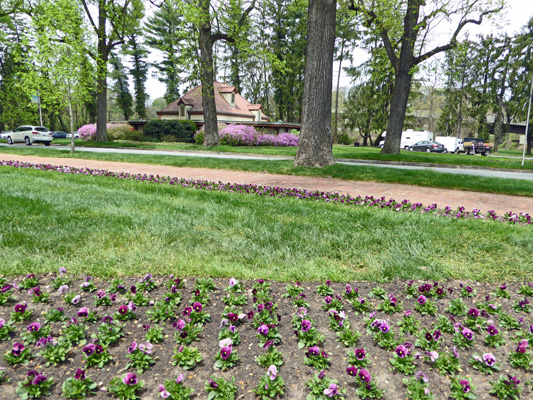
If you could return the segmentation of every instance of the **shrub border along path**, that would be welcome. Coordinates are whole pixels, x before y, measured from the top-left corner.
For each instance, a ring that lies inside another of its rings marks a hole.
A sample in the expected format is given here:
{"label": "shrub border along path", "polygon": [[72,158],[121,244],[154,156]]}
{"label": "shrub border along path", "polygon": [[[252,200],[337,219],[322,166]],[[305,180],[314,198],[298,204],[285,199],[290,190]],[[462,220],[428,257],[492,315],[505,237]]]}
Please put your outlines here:
{"label": "shrub border along path", "polygon": [[[494,195],[488,195],[493,203],[503,202],[504,208],[485,210],[476,207],[474,201],[478,202],[483,193],[462,192],[438,189],[429,189],[432,194],[440,199],[445,198],[444,193],[438,192],[449,192],[447,200],[461,198],[459,194],[470,193],[470,204],[460,203],[456,205],[448,203],[444,206],[438,207],[436,203],[429,201],[424,203],[408,198],[409,192],[401,202],[385,196],[355,196],[342,191],[331,191],[320,188],[311,191],[294,187],[295,180],[305,180],[309,185],[317,180],[336,181],[349,185],[354,183],[326,178],[311,178],[299,177],[295,179],[289,179],[289,186],[272,184],[265,186],[235,183],[224,183],[220,180],[216,183],[216,178],[226,179],[235,171],[211,170],[201,169],[204,173],[208,171],[216,176],[209,175],[207,182],[204,177],[186,178],[175,178],[167,169],[188,170],[193,173],[196,169],[168,167],[149,165],[118,163],[71,159],[54,159],[35,157],[18,157],[23,160],[0,161],[0,165],[48,170],[53,170],[65,173],[85,174],[110,176],[125,179],[132,179],[157,183],[176,184],[199,189],[232,191],[243,193],[254,193],[260,195],[292,197],[340,203],[351,205],[353,204],[389,208],[396,211],[436,213],[447,217],[464,218],[484,218],[515,223],[520,222],[529,224],[533,222],[529,213],[511,208],[509,202],[515,199],[521,199],[512,196]],[[238,172],[237,175],[251,175],[256,178],[260,176],[277,177],[274,175]],[[531,209],[531,199],[525,197],[524,202],[520,209]],[[144,167],[142,172],[133,172],[126,167]],[[295,177],[278,176],[284,180]],[[62,161],[67,161],[70,165],[64,167]],[[38,163],[44,160],[49,163],[45,164]],[[416,193],[424,188],[416,188]],[[400,186],[410,187],[406,185],[395,185]]]}

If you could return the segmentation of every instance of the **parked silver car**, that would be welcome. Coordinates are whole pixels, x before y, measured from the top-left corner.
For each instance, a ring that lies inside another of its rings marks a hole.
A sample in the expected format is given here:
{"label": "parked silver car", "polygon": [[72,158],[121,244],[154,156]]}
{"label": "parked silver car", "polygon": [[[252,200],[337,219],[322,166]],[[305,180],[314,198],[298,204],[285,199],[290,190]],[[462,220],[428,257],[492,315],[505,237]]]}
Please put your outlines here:
{"label": "parked silver car", "polygon": [[11,144],[19,142],[23,142],[29,146],[35,143],[42,143],[48,146],[52,143],[53,138],[52,133],[48,128],[41,126],[33,126],[25,125],[17,128],[11,132],[9,132],[6,138],[8,144]]}

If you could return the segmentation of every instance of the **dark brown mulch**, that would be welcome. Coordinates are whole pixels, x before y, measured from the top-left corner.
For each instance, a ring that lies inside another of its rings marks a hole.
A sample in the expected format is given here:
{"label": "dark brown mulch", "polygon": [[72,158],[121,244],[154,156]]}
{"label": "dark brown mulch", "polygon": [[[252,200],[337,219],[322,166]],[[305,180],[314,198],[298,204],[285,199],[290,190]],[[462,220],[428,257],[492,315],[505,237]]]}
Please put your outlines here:
{"label": "dark brown mulch", "polygon": [[[194,370],[186,371],[171,365],[171,358],[177,345],[173,337],[175,330],[172,326],[190,300],[195,278],[187,278],[185,282],[181,304],[176,311],[176,319],[162,323],[166,337],[162,344],[154,344],[153,355],[157,362],[139,377],[147,383],[140,395],[142,399],[159,399],[158,386],[166,379],[175,379],[178,374],[184,373],[186,386],[195,389],[194,400],[207,398],[204,386],[210,375],[228,378],[235,376],[239,399],[255,399],[253,391],[266,371],[255,362],[255,357],[265,352],[259,345],[254,327],[248,319],[238,328],[242,341],[236,348],[241,360],[240,364],[225,373],[214,368],[215,355],[219,351],[218,336],[225,293],[223,289],[228,285],[228,280],[215,280],[218,289],[210,295],[211,303],[205,310],[211,314],[211,321],[204,326],[200,341],[192,344],[202,353],[203,360]],[[296,309],[291,299],[281,297],[285,292],[286,283],[271,282],[271,290],[278,304],[281,321],[279,328],[284,339],[277,349],[283,353],[285,364],[279,369],[286,388],[283,399],[305,399],[308,393],[305,383],[316,371],[304,364],[305,349],[298,349],[291,322]],[[316,293],[317,283],[302,283],[310,308],[310,318],[316,320],[315,326],[326,336],[323,348],[328,352],[332,364],[325,376],[339,380],[339,386],[347,389],[347,399],[356,398],[354,380],[346,374],[348,349],[336,341],[337,336],[329,327],[328,315],[322,308],[324,298]],[[385,389],[385,399],[406,399],[406,390],[402,382],[403,375],[391,372],[389,360],[394,353],[380,349],[366,332],[362,317],[354,313],[350,305],[344,300],[347,317],[352,327],[363,334],[357,347],[366,347],[372,362],[369,369],[379,388]],[[35,369],[56,380],[50,399],[61,398],[61,383],[74,374],[77,368],[84,368],[82,346],[72,348],[67,362],[57,367],[45,367],[42,357],[36,357],[26,365],[11,367],[2,358],[0,367],[5,368],[10,381],[0,386],[0,399],[15,399],[16,382],[22,380],[30,369]],[[523,382],[533,379],[532,373],[509,367],[507,355],[515,350],[517,344],[508,339],[515,333],[502,330],[508,344],[494,351],[483,344],[484,332],[476,334],[474,350],[458,349],[463,371],[461,376],[472,377],[479,399],[489,398],[490,382],[497,380],[498,375],[486,376],[470,368],[468,361],[473,353],[493,353],[502,365],[502,374],[518,375]],[[112,398],[104,390],[111,378],[123,375],[120,371],[128,364],[127,348],[133,340],[144,342],[143,324],[152,324],[145,315],[148,306],[137,308],[138,320],[127,322],[125,336],[119,344],[109,348],[113,361],[102,369],[90,368],[86,372],[102,389],[94,398]],[[81,293],[83,301],[76,306],[66,305],[61,296],[49,286],[56,274],[40,276],[40,286],[43,291],[51,293],[50,304],[32,304],[32,296],[25,291],[19,291],[16,296],[18,302],[25,300],[34,313],[33,321],[44,322],[44,313],[51,307],[64,307],[68,317],[74,317],[81,306],[93,308],[95,293]],[[429,369],[431,365],[419,359],[416,366],[429,376],[430,389],[436,399],[448,399],[450,395],[449,378]],[[404,310],[414,310],[416,299],[407,299],[404,293],[405,281],[380,285],[389,293],[394,293],[404,304]],[[472,283],[478,294],[474,299],[465,299],[467,306],[472,307],[496,289],[495,285]],[[508,284],[511,300],[498,299],[505,309],[519,317],[510,307],[524,297],[517,294],[520,283]],[[444,286],[455,290],[447,299],[438,300],[439,314],[448,315],[444,311],[450,299],[459,297],[459,282],[445,282]],[[26,327],[27,323],[17,324],[16,332],[9,341],[0,342],[0,355],[10,351],[13,343],[21,340],[20,334]],[[154,300],[160,300],[167,291],[163,284],[168,278],[157,277],[158,288],[147,295]],[[120,305],[126,302],[125,296],[119,296],[115,306],[98,308],[99,316],[114,315]],[[376,284],[360,282],[350,282],[353,288],[357,287],[361,296],[368,299],[368,293]],[[378,313],[378,318],[387,319],[397,332],[396,323],[404,313],[386,315]],[[244,282],[248,297],[248,305],[242,308],[245,312],[252,309],[252,282]],[[15,302],[0,307],[0,317],[8,321]],[[104,290],[109,287],[109,280],[93,278],[97,288]],[[415,312],[424,327],[430,328],[435,318],[421,316]],[[451,334],[444,334],[445,349],[451,351],[453,344]],[[344,283],[331,283],[336,294],[344,295]],[[52,323],[52,330],[55,337],[61,334],[61,323]],[[525,386],[521,399],[527,399],[532,397],[531,387]],[[531,315],[522,313],[525,328],[532,323]],[[77,289],[83,280],[79,276],[70,287]],[[127,288],[140,278],[125,278]],[[91,325],[87,337],[97,329],[100,322]],[[408,335],[405,340],[414,343],[416,338]],[[375,307],[380,300],[371,299]],[[494,315],[490,317],[497,323],[498,317]]]}

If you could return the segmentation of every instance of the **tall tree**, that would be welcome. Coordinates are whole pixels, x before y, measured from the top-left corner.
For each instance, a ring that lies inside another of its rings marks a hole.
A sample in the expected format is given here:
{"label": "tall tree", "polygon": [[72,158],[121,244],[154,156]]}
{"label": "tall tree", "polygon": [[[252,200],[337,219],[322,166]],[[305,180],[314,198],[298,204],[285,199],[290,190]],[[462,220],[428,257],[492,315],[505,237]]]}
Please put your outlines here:
{"label": "tall tree", "polygon": [[[247,39],[240,36],[242,27],[251,11],[254,9],[256,0],[252,0],[242,12],[239,18],[231,19],[225,19],[221,18],[227,10],[223,7],[232,7],[237,0],[231,0],[226,4],[220,4],[220,9],[214,11],[210,0],[197,0],[197,2],[186,2],[182,3],[184,13],[186,20],[193,23],[197,28],[199,32],[198,41],[198,46],[200,50],[200,63],[202,90],[202,102],[204,118],[204,146],[215,146],[220,144],[218,132],[214,87],[215,69],[214,63],[213,48],[216,42],[221,41],[234,42]],[[225,22],[225,26],[220,23],[221,21]]]}
{"label": "tall tree", "polygon": [[302,166],[322,167],[335,163],[332,152],[331,114],[332,98],[333,59],[335,39],[336,0],[310,0],[309,6],[308,37],[302,116],[302,124],[295,165]]}
{"label": "tall tree", "polygon": [[[21,60],[29,64],[28,72],[22,75],[23,87],[29,95],[38,91],[46,95],[47,102],[58,109],[63,105],[67,105],[70,124],[70,131],[74,132],[74,103],[82,100],[87,94],[84,90],[86,85],[81,84],[83,76],[82,65],[85,56],[84,52],[88,45],[88,40],[86,36],[86,27],[82,18],[79,4],[72,0],[41,0],[36,6],[32,16],[32,30],[25,32],[28,50],[21,55]],[[74,136],[71,142],[71,153],[74,153]],[[60,116],[56,113],[61,124],[64,125]]]}
{"label": "tall tree", "polygon": [[[400,142],[414,70],[418,65],[436,54],[452,49],[457,45],[458,36],[467,24],[481,24],[485,16],[497,13],[503,9],[504,0],[439,0],[429,3],[424,0],[382,0],[377,5],[374,1],[366,0],[351,0],[351,8],[363,14],[367,25],[372,26],[383,41],[389,60],[395,71],[395,85],[393,93],[385,143],[381,153],[392,154],[398,154],[400,150]],[[444,18],[448,19],[456,17],[460,20],[448,42],[426,51],[425,44],[431,29]]]}
{"label": "tall tree", "polygon": [[110,77],[114,82],[110,90],[115,94],[116,103],[122,112],[124,120],[128,121],[132,115],[133,98],[130,92],[129,85],[128,75],[126,74],[126,70],[119,56],[115,53],[111,53],[109,61],[111,68]]}
{"label": "tall tree", "polygon": [[[109,56],[112,50],[118,46],[124,44],[128,35],[132,34],[137,28],[144,9],[142,0],[80,0],[83,6],[86,15],[97,38],[97,47],[96,52],[91,52],[91,57],[95,60],[97,68],[97,122],[96,141],[107,141],[107,132],[106,128],[107,116],[107,71]],[[96,2],[96,18],[93,19],[92,6]]]}
{"label": "tall tree", "polygon": [[[511,89],[511,101],[508,102],[508,111],[514,118],[520,121],[526,121],[527,116],[530,88],[533,71],[533,16],[517,36],[513,37],[512,55],[513,59],[512,66],[509,76],[509,86]],[[530,117],[527,147],[527,154],[531,156],[533,141],[533,112]]]}
{"label": "tall tree", "polygon": [[307,40],[308,12],[309,0],[268,0],[263,3],[265,17],[266,31],[264,39],[267,48],[264,52],[269,73],[269,90],[272,94],[275,110],[275,119],[291,122],[301,122],[302,102],[304,87],[305,59]]}
{"label": "tall tree", "polygon": [[[182,10],[176,4],[177,0],[168,0],[149,17],[145,25],[145,35],[147,45],[158,50],[162,53],[162,60],[151,64],[156,68],[158,80],[165,84],[166,90],[164,97],[168,105],[180,97],[180,84],[187,80],[192,86],[199,81],[199,69],[196,55],[197,47],[193,48],[188,44],[197,42],[198,33],[193,24],[186,24]],[[179,74],[186,74],[188,79],[182,78]]]}
{"label": "tall tree", "polygon": [[340,80],[344,61],[352,61],[352,52],[357,40],[359,40],[359,31],[355,24],[355,15],[349,11],[345,3],[341,3],[338,11],[337,12],[337,31],[336,35],[337,39],[335,49],[335,59],[338,63],[338,67],[335,97],[333,132],[333,139],[335,143],[337,141],[338,133],[339,107]]}
{"label": "tall tree", "polygon": [[134,90],[135,96],[135,111],[138,119],[146,119],[146,104],[148,96],[146,92],[145,83],[147,79],[148,65],[146,61],[147,51],[139,41],[139,37],[135,34],[132,34],[128,43],[128,49],[127,53],[131,56],[132,66],[130,73],[133,77]]}

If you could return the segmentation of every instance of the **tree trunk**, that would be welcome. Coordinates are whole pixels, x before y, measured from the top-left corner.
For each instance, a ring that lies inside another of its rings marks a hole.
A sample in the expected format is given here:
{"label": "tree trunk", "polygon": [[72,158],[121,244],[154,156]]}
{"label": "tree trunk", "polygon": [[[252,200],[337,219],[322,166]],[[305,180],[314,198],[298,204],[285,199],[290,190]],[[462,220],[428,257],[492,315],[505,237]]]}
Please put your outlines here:
{"label": "tree trunk", "polygon": [[295,161],[295,166],[306,166],[321,167],[333,164],[331,123],[333,63],[334,44],[336,29],[336,0],[310,0],[309,7],[307,55],[305,74],[302,116],[302,125],[298,149]]}
{"label": "tree trunk", "polygon": [[70,153],[74,155],[75,149],[75,144],[74,123],[74,117],[72,105],[72,98],[71,85],[69,80],[68,85],[68,107],[70,123],[71,143],[70,149]]}
{"label": "tree trunk", "polygon": [[107,19],[106,17],[105,2],[99,0],[98,35],[98,57],[96,61],[97,67],[97,104],[96,141],[107,141],[108,139],[106,127],[107,119],[107,71],[108,53],[106,43],[107,39],[106,34],[106,25]]}
{"label": "tree trunk", "polygon": [[336,91],[335,108],[335,115],[333,135],[333,139],[336,144],[338,140],[338,111],[339,97],[340,79],[342,68],[342,64],[345,44],[345,40],[343,38],[341,45],[341,49],[339,61],[339,69],[337,77]]}
{"label": "tree trunk", "polygon": [[398,74],[396,74],[395,84],[393,94],[391,101],[390,111],[387,128],[387,132],[384,145],[380,153],[387,154],[400,154],[400,149],[401,139],[411,85],[412,78],[411,71],[411,66],[407,65],[399,70]]}
{"label": "tree trunk", "polygon": [[214,84],[213,53],[213,39],[211,31],[211,24],[209,19],[210,11],[210,0],[200,0],[200,6],[202,10],[203,17],[208,18],[200,24],[199,34],[201,74],[202,94],[202,100],[204,120],[204,146],[210,147],[219,145],[220,141],[218,133]]}

